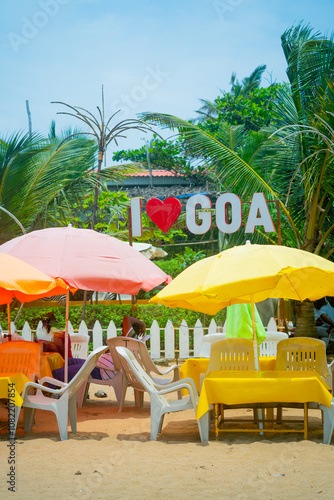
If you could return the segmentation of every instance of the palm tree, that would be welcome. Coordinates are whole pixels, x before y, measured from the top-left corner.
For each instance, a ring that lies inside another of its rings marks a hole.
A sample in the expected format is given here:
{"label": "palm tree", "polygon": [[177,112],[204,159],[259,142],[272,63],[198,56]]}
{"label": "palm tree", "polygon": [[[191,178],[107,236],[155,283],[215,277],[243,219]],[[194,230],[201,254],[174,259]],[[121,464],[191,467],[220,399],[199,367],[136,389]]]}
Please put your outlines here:
{"label": "palm tree", "polygon": [[[237,97],[245,97],[249,95],[253,90],[260,88],[261,80],[263,74],[266,68],[266,65],[259,66],[252,72],[250,76],[243,79],[241,85],[236,78],[236,73],[232,73],[230,82],[231,86],[231,90],[230,95]],[[200,109],[195,112],[201,116],[195,121],[202,122],[208,119],[214,120],[218,117],[219,113],[219,99],[217,99],[213,102],[209,100],[200,99],[202,105]]]}
{"label": "palm tree", "polygon": [[[70,116],[77,118],[87,126],[90,131],[86,132],[74,133],[75,136],[82,135],[93,137],[96,142],[98,151],[96,183],[93,209],[92,216],[92,229],[94,229],[95,223],[96,213],[98,205],[99,183],[100,182],[102,166],[108,145],[113,142],[118,146],[118,139],[127,137],[124,134],[130,130],[139,130],[143,132],[153,131],[150,126],[136,119],[126,119],[112,125],[112,121],[120,111],[120,109],[107,118],[105,114],[104,92],[102,85],[102,107],[97,106],[98,113],[96,117],[86,109],[76,106],[72,106],[63,102],[55,101],[52,103],[60,104],[72,110],[57,113]],[[65,139],[67,140],[73,135],[70,135]]]}
{"label": "palm tree", "polygon": [[[36,134],[29,134],[15,133],[10,136],[0,139],[0,205],[16,217],[27,231],[43,226],[47,207],[60,193],[89,175],[94,169],[95,146],[93,142],[84,138],[75,138],[71,141],[65,142],[59,147],[55,143]],[[2,230],[0,240],[3,242],[22,233],[16,222],[5,213],[1,212],[0,218]]]}
{"label": "palm tree", "polygon": [[[333,140],[330,132],[334,129],[333,118],[334,106],[332,79],[334,75],[334,45],[333,41],[313,32],[310,27],[300,24],[286,31],[281,37],[283,50],[287,61],[287,73],[291,88],[280,90],[276,110],[278,117],[276,125],[277,132],[264,142],[254,156],[246,161],[231,148],[193,124],[173,116],[147,112],[142,118],[152,123],[178,130],[188,145],[193,157],[206,164],[219,182],[223,179],[225,188],[249,197],[256,191],[263,191],[268,199],[279,200],[285,232],[284,243],[318,254],[329,255],[328,244],[332,244],[331,235],[334,228],[328,221],[329,214],[333,214],[333,156],[320,132]],[[315,335],[314,317],[310,312],[313,307],[313,303],[303,303],[300,312],[299,319],[308,318],[304,324],[297,321],[297,334],[308,335]],[[326,119],[331,119],[330,128],[326,127],[322,109],[325,102],[327,107]],[[320,133],[315,134],[314,127]]]}
{"label": "palm tree", "polygon": [[241,95],[245,96],[251,92],[255,89],[260,87],[261,80],[264,72],[266,69],[266,65],[260,65],[252,72],[250,76],[243,79],[241,85],[236,78],[236,73],[234,72],[232,73],[230,82],[231,86],[231,94],[236,96]]}

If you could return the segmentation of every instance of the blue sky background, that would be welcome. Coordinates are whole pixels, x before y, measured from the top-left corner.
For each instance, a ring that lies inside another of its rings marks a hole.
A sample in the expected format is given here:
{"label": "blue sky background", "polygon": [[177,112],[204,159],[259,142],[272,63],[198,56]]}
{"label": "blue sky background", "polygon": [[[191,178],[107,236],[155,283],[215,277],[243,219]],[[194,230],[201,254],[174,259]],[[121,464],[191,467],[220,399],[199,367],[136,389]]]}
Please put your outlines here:
{"label": "blue sky background", "polygon": [[[214,100],[220,89],[228,91],[231,73],[236,72],[239,80],[247,76],[260,64],[267,64],[267,81],[286,81],[285,70],[286,66],[280,43],[280,35],[288,28],[302,20],[308,23],[316,30],[329,34],[334,28],[334,0],[61,0],[1,0],[0,5],[0,42],[2,65],[0,84],[0,134],[5,135],[20,129],[28,130],[25,100],[29,100],[34,130],[46,134],[53,118],[58,131],[69,125],[78,126],[81,122],[55,114],[63,108],[50,102],[56,100],[87,108],[94,113],[101,100],[101,85],[104,84],[107,115],[121,108],[120,118],[132,117],[143,111],[165,112],[187,119],[192,118],[200,105],[199,98]],[[134,132],[121,142],[118,149],[142,146],[143,133]]]}

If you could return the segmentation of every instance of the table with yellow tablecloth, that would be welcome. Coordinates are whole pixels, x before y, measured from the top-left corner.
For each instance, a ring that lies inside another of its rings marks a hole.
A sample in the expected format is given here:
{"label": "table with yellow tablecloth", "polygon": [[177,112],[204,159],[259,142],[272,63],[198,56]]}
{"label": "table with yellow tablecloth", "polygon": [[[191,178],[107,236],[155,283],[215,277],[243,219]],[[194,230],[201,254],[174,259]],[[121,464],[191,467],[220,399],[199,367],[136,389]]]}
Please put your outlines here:
{"label": "table with yellow tablecloth", "polygon": [[219,403],[229,405],[267,403],[302,403],[315,402],[330,408],[332,400],[329,386],[316,372],[294,371],[213,371],[206,376],[203,383],[197,409],[197,418],[203,422],[206,439],[208,439],[210,422],[208,417],[210,405]]}
{"label": "table with yellow tablecloth", "polygon": [[[181,379],[188,377],[192,378],[194,380],[196,387],[199,392],[200,388],[200,377],[201,373],[206,373],[208,368],[209,362],[209,358],[188,358],[183,364],[180,368],[180,375]],[[275,368],[276,357],[272,356],[261,356],[259,359],[260,370],[267,371],[274,370]]]}
{"label": "table with yellow tablecloth", "polygon": [[25,374],[19,373],[15,374],[1,374],[0,381],[0,399],[10,399],[17,407],[21,406],[23,401],[20,394],[21,394],[26,383],[31,381]]}
{"label": "table with yellow tablecloth", "polygon": [[41,378],[46,377],[44,376],[52,377],[52,371],[56,369],[61,368],[64,366],[64,360],[62,356],[58,353],[52,352],[50,353],[42,353],[40,361],[40,372]]}

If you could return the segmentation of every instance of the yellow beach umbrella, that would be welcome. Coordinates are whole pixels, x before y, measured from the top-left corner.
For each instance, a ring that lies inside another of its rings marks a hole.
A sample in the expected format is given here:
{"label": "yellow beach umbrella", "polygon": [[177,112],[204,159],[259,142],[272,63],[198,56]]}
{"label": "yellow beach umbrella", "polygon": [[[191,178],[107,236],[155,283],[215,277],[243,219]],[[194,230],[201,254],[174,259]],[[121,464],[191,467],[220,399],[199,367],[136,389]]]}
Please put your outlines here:
{"label": "yellow beach umbrella", "polygon": [[247,244],[229,249],[214,256],[203,259],[193,264],[180,274],[150,301],[173,307],[181,307],[210,314],[215,314],[224,307],[237,303],[246,303],[259,302],[268,298],[282,298],[298,300],[302,301],[306,299],[315,300],[328,295],[334,295],[334,263],[314,254],[301,250],[284,246]]}
{"label": "yellow beach umbrella", "polygon": [[180,307],[213,315],[223,308],[233,304],[242,303],[252,303],[253,338],[255,339],[255,320],[254,303],[270,298],[280,298],[293,299],[302,301],[306,299],[315,300],[327,295],[334,296],[334,263],[316,255],[302,250],[282,246],[268,245],[255,245],[247,244],[226,250],[214,256],[203,259],[195,263],[181,273],[152,299],[151,303],[157,303],[172,307]]}

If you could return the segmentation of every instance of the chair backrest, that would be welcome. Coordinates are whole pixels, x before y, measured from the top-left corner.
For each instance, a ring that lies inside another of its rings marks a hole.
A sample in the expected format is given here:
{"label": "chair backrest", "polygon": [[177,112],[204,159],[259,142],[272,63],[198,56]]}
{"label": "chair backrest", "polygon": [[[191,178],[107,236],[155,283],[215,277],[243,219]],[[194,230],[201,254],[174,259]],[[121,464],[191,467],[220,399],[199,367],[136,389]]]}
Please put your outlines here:
{"label": "chair backrest", "polygon": [[276,356],[277,352],[277,344],[282,340],[288,339],[288,335],[286,333],[282,332],[268,332],[267,335],[266,339],[260,344],[259,348],[260,352],[260,356]]}
{"label": "chair backrest", "polygon": [[149,393],[157,393],[157,387],[154,381],[151,376],[147,373],[143,367],[138,361],[134,353],[127,348],[120,346],[116,346],[115,348],[117,352],[119,361],[124,372],[130,384],[134,389],[141,390],[145,390]]}
{"label": "chair backrest", "polygon": [[279,342],[277,346],[277,353],[275,370],[304,371],[315,371],[325,378],[325,380],[329,373],[327,365],[326,350],[325,342],[317,339],[302,337],[297,338],[290,338]]}
{"label": "chair backrest", "polygon": [[5,374],[22,373],[26,375],[30,380],[34,381],[40,377],[40,359],[42,348],[42,344],[35,342],[24,341],[20,340],[21,341],[8,342],[0,344],[0,374],[5,375]]}
{"label": "chair backrest", "polygon": [[226,334],[220,333],[216,333],[212,334],[208,334],[204,335],[202,339],[202,343],[199,355],[201,357],[210,357],[212,343],[215,342],[222,340],[226,338]]}
{"label": "chair backrest", "polygon": [[84,334],[73,334],[75,335],[71,335],[71,345],[72,357],[74,358],[87,359],[88,354],[89,336]]}
{"label": "chair backrest", "polygon": [[255,362],[253,341],[248,339],[236,338],[229,338],[213,343],[211,346],[211,354],[207,374],[209,371],[232,370],[238,370],[242,371],[247,370],[255,370]]}
{"label": "chair backrest", "polygon": [[101,355],[105,353],[109,349],[105,345],[94,350],[88,357],[78,372],[73,378],[67,385],[65,390],[69,391],[69,396],[75,393],[81,386],[86,379],[88,379],[89,375],[96,365]]}
{"label": "chair backrest", "polygon": [[271,317],[268,323],[267,327],[267,331],[270,332],[276,332],[277,330],[277,324],[274,318],[272,317]]}
{"label": "chair backrest", "polygon": [[107,340],[106,342],[109,348],[114,364],[116,372],[121,370],[121,365],[116,349],[117,346],[121,346],[126,348],[132,352],[137,360],[141,364],[142,368],[144,366],[143,355],[143,348],[146,348],[147,353],[149,357],[149,355],[145,344],[140,340],[123,336],[113,337]]}

